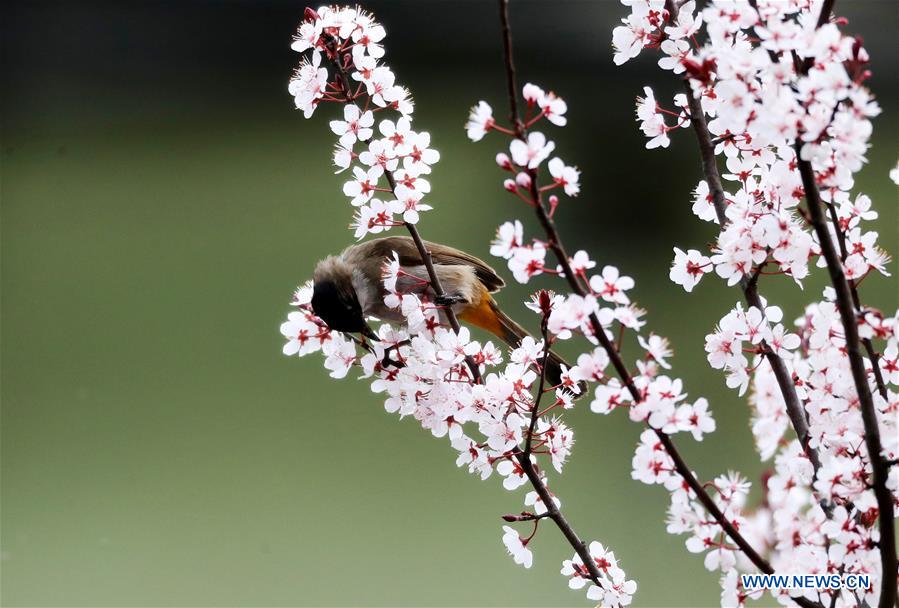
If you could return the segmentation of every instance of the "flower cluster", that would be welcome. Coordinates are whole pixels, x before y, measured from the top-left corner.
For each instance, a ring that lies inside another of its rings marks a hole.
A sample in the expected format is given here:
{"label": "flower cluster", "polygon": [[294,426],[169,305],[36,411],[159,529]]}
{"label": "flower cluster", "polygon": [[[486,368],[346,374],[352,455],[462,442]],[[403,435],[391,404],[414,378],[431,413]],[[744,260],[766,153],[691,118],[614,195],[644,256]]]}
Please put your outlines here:
{"label": "flower cluster", "polygon": [[792,359],[793,352],[800,344],[800,338],[795,334],[789,333],[780,322],[783,314],[779,307],[769,306],[762,310],[756,306],[744,311],[742,306],[739,302],[733,310],[720,320],[715,332],[706,337],[707,360],[712,368],[725,370],[727,374],[727,385],[733,388],[738,388],[740,396],[744,394],[750,382],[750,374],[759,367],[759,361],[755,360],[750,363],[746,356],[747,353],[774,353],[785,359]]}
{"label": "flower cluster", "polygon": [[[546,476],[537,466],[538,456],[544,456],[560,474],[574,444],[573,432],[557,413],[573,407],[574,382],[548,387],[540,394],[540,363],[546,350],[545,342],[526,337],[520,346],[508,352],[508,358],[491,342],[474,341],[466,327],[457,334],[443,324],[438,310],[415,293],[396,288],[403,283],[403,271],[396,259],[384,265],[384,282],[389,294],[385,301],[399,311],[407,322],[402,328],[384,324],[377,330],[379,341],[368,344],[368,352],[358,353],[356,344],[341,333],[329,331],[310,309],[311,284],[298,289],[292,304],[300,310],[291,313],[280,329],[287,340],[285,355],[305,355],[321,350],[332,377],[341,378],[356,367],[360,378],[369,379],[372,392],[383,394],[385,409],[402,417],[411,416],[436,437],[448,439],[457,454],[456,464],[485,480],[496,472],[507,490],[516,490],[529,483],[521,460],[524,447],[530,445],[528,457],[546,487]],[[610,606],[627,605],[636,587],[615,564],[596,585],[585,572],[579,581],[581,587],[589,583],[590,598],[602,598]],[[517,563],[529,568],[534,558],[527,545],[533,536],[522,539],[514,529],[505,525],[503,542]],[[525,516],[519,520],[537,522],[548,510],[534,490],[524,497]],[[475,360],[484,381],[480,383],[473,382],[465,357]],[[550,316],[555,305],[547,293],[542,296],[544,313]],[[529,426],[533,418],[536,423],[531,434]],[[553,497],[556,509],[562,504]],[[571,371],[584,369],[587,362]]]}
{"label": "flower cluster", "polygon": [[[495,474],[508,491],[528,487],[521,515],[505,517],[510,522],[532,522],[533,532],[524,538],[512,526],[504,526],[503,542],[514,561],[529,569],[534,561],[529,545],[543,519],[550,518],[559,525],[561,501],[550,492],[546,469],[561,473],[574,445],[574,434],[564,421],[563,411],[572,408],[588,363],[564,372],[561,382],[554,385],[546,379],[545,363],[552,340],[577,328],[576,317],[589,314],[575,302],[540,292],[531,305],[546,329],[541,339],[526,337],[507,354],[491,342],[475,341],[466,327],[454,333],[442,308],[435,303],[428,279],[409,273],[395,256],[384,263],[382,279],[386,294],[384,302],[403,323],[379,325],[376,340],[367,341],[329,329],[311,308],[312,283],[298,288],[291,303],[296,309],[281,326],[285,354],[302,356],[321,351],[332,378],[344,378],[354,370],[384,399],[385,411],[416,420],[435,437],[446,439],[455,451],[457,465],[485,480]],[[342,188],[356,210],[355,233],[358,239],[402,223],[415,224],[427,206],[420,201],[431,189],[426,177],[439,156],[430,146],[429,134],[411,130],[412,105],[408,91],[395,83],[394,75],[384,62],[384,28],[359,9],[324,7],[314,11],[308,9],[292,46],[305,57],[289,87],[298,108],[309,118],[323,101],[342,104],[341,116],[329,123],[337,139],[334,160],[339,172],[349,169],[352,177]],[[614,607],[628,605],[636,587],[598,543],[591,544],[596,568],[567,564],[577,588],[588,586],[588,595]],[[528,142],[512,141],[508,163],[536,168],[551,154],[554,145],[535,133]],[[562,127],[567,107],[563,100],[530,84],[525,90],[527,102],[537,108],[536,117]],[[599,298],[627,307],[625,293],[634,283],[610,268],[592,278]],[[548,163],[556,187],[571,197],[579,193],[578,171],[554,158]],[[496,127],[487,105],[474,113],[468,128],[474,138]],[[629,309],[618,316],[636,325],[640,311]],[[375,120],[385,110],[398,116]]]}
{"label": "flower cluster", "polygon": [[[343,191],[355,209],[353,225],[356,238],[379,233],[401,223],[416,224],[421,212],[432,208],[421,200],[431,191],[427,176],[439,158],[439,152],[432,148],[429,133],[412,130],[413,103],[409,91],[395,82],[395,76],[389,67],[383,63],[385,30],[371,15],[357,8],[322,7],[315,11],[309,9],[291,47],[305,57],[289,83],[289,93],[294,96],[296,106],[308,119],[322,102],[333,102],[344,105],[342,118],[330,121],[331,130],[338,138],[333,157],[338,173],[351,169],[352,178],[344,184]],[[385,118],[385,112],[393,112],[394,118]]]}
{"label": "flower cluster", "polygon": [[[549,265],[546,254],[561,255],[548,238],[525,239],[523,223],[515,219],[500,225],[491,249],[493,255],[505,259],[515,279],[524,284],[538,274],[549,273],[565,278],[575,286],[575,293],[553,295],[552,312],[547,320],[548,333],[556,339],[567,340],[578,334],[587,339],[589,350],[580,354],[567,375],[570,386],[585,386],[592,391],[591,410],[604,415],[623,407],[633,421],[649,426],[633,458],[632,477],[645,483],[664,485],[672,494],[672,512],[704,513],[696,495],[689,490],[667,451],[661,445],[658,434],[690,433],[697,442],[716,428],[705,398],[688,401],[681,380],[667,374],[671,350],[665,337],[643,332],[645,312],[632,302],[629,293],[634,287],[634,281],[609,264],[596,273],[597,265],[584,250],[566,258],[566,264]],[[521,91],[528,108],[520,129],[499,125],[489,105],[482,100],[471,109],[466,129],[472,141],[480,141],[491,130],[511,137],[508,154],[499,152],[495,160],[500,169],[512,175],[503,182],[504,189],[533,209],[544,209],[550,218],[559,206],[558,188],[571,196],[579,192],[579,172],[556,156],[544,164],[556,147],[542,132],[525,131],[542,119],[553,116],[546,110],[548,98],[563,108],[560,98],[528,83]],[[691,534],[687,545],[708,551],[707,564],[733,563],[733,547],[720,540],[712,544],[702,544],[715,525],[700,517],[684,521],[677,532]],[[619,357],[626,337],[633,337],[640,355],[625,378],[612,368],[610,352]],[[612,575],[602,593],[588,589],[588,597],[611,605],[624,604],[608,595],[609,588],[626,593],[629,588],[612,569]],[[576,567],[567,561],[562,574],[573,575],[571,586],[579,589],[585,584]],[[721,490],[715,496],[725,511],[725,503],[734,503],[728,512],[739,518],[739,504]]]}
{"label": "flower cluster", "polygon": [[[880,110],[866,86],[868,56],[859,38],[842,33],[839,19],[818,18],[827,3],[803,0],[776,0],[741,3],[715,0],[699,11],[693,1],[682,4],[660,0],[627,0],[630,13],[613,32],[614,61],[619,66],[648,48],[660,51],[659,67],[685,77],[688,91],[673,98],[674,111],[664,109],[648,86],[637,103],[638,120],[651,148],[668,145],[668,133],[701,120],[708,130],[710,151],[723,159],[723,197],[705,176],[695,190],[693,212],[702,220],[717,224],[717,237],[709,252],[677,249],[669,277],[690,292],[709,272],[753,294],[762,275],[787,275],[800,286],[815,266],[826,267],[821,241],[801,203],[810,194],[797,166],[808,162],[827,214],[829,238],[839,246],[839,263],[852,291],[859,333],[869,355],[864,359],[877,422],[884,442],[882,454],[868,454],[858,392],[847,354],[847,340],[833,288],[826,289],[822,300],[809,304],[791,332],[782,324],[783,310],[765,302],[745,308],[739,303],[720,320],[704,344],[711,367],[725,371],[727,384],[742,395],[749,387],[753,437],[763,461],[774,457],[774,468],[764,485],[765,501],[750,514],[740,512],[743,500],[722,503],[756,547],[766,549],[771,566],[778,572],[858,573],[893,579],[896,572],[882,572],[878,551],[878,506],[872,488],[872,457],[894,461],[899,453],[899,394],[896,390],[897,319],[860,304],[856,287],[872,272],[887,274],[888,258],[864,223],[878,218],[867,195],[851,193],[855,174],[863,165],[874,118]],[[693,535],[687,546],[691,551],[721,544],[722,555],[705,566],[722,570],[723,606],[739,605],[762,594],[742,591],[737,573],[755,568],[739,554],[725,558],[721,533],[712,525],[700,546]],[[834,606],[876,605],[880,590],[879,582],[865,593],[807,592],[806,599]],[[808,428],[807,437],[790,438],[787,397],[795,394]],[[702,512],[677,509],[672,502],[668,530],[680,533],[683,523],[705,518]],[[765,359],[782,362],[793,385],[785,386]],[[895,504],[899,498],[899,471],[893,466],[887,484]],[[644,436],[646,459],[654,452],[652,436]],[[776,599],[789,604],[791,597],[781,592]],[[658,455],[659,467],[665,469],[664,455]]]}
{"label": "flower cluster", "polygon": [[[547,518],[572,538],[546,472],[562,472],[575,442],[564,416],[586,392],[592,412],[607,414],[622,408],[644,429],[632,459],[632,478],[668,491],[667,531],[684,536],[687,551],[703,554],[705,568],[720,571],[723,606],[736,606],[763,594],[741,588],[739,573],[760,569],[786,573],[867,574],[892,581],[895,572],[883,572],[879,558],[882,494],[877,494],[875,463],[888,461],[887,499],[899,503],[899,391],[899,318],[862,305],[857,288],[869,274],[887,274],[889,259],[866,223],[878,218],[867,195],[852,193],[854,175],[863,165],[877,105],[865,87],[867,55],[859,39],[842,34],[840,20],[821,19],[819,0],[711,0],[705,8],[669,0],[622,0],[631,12],[613,32],[614,62],[619,66],[650,48],[659,51],[658,67],[683,77],[687,86],[666,109],[649,86],[637,102],[637,120],[650,148],[664,148],[678,129],[692,127],[699,135],[706,175],[693,192],[693,213],[717,228],[709,250],[675,248],[669,278],[689,292],[710,272],[744,291],[748,304],[736,303],[705,339],[708,361],[741,396],[748,393],[753,436],[762,460],[774,460],[761,485],[764,496],[759,505],[748,505],[750,482],[735,472],[701,484],[675,449],[670,436],[690,434],[697,442],[716,428],[705,398],[688,399],[681,380],[671,372],[669,341],[645,330],[644,311],[632,301],[633,280],[611,265],[600,266],[583,250],[569,256],[551,220],[562,202],[581,193],[581,172],[556,155],[556,144],[536,125],[566,126],[567,103],[556,94],[529,83],[520,89],[526,111],[504,127],[485,100],[472,107],[464,129],[473,142],[497,132],[511,138],[496,156],[504,190],[535,212],[545,234],[526,239],[524,223],[515,219],[500,225],[491,248],[521,284],[545,273],[566,281],[568,293],[537,292],[527,306],[540,317],[541,336],[524,339],[508,352],[449,326],[454,319],[435,299],[428,279],[409,273],[395,256],[383,264],[384,303],[402,323],[380,325],[371,341],[332,331],[311,311],[311,285],[297,289],[287,321],[281,327],[287,356],[321,352],[332,377],[343,378],[355,369],[383,399],[386,411],[412,418],[455,450],[457,465],[482,478],[498,477],[506,490],[527,489],[521,514],[503,516],[507,523],[534,526],[526,536],[514,525],[503,526],[502,543],[515,562],[529,569],[535,559],[529,543]],[[415,234],[432,165],[440,159],[427,133],[412,130],[413,101],[384,62],[384,28],[360,9],[325,7],[307,12],[292,47],[305,56],[288,89],[307,118],[325,101],[343,106],[330,125],[337,139],[333,162],[351,176],[342,189],[354,208],[357,239],[403,224]],[[598,543],[571,542],[576,554],[561,567],[570,587],[607,606],[628,606],[636,589],[612,553]],[[847,323],[846,292],[829,288],[792,323],[757,291],[760,279],[783,274],[800,286],[816,267],[834,269],[831,241],[839,245],[837,268],[848,281],[856,327]],[[877,604],[879,585],[855,594],[833,590],[805,592],[809,603],[837,607]],[[585,347],[555,382],[546,373],[550,346],[581,336]],[[866,354],[853,369],[846,327],[857,329]],[[869,416],[859,391],[858,374],[866,375],[874,403]],[[813,218],[809,188],[819,194],[827,225]],[[882,448],[869,450],[870,417],[883,437]],[[510,55],[507,59],[513,116],[518,102]],[[772,594],[783,604],[796,599],[783,590]],[[709,169],[716,155],[726,170]]]}
{"label": "flower cluster", "polygon": [[601,543],[593,541],[589,546],[589,553],[598,569],[602,574],[603,585],[599,586],[590,584],[590,576],[580,556],[574,555],[571,560],[564,560],[560,574],[569,577],[569,587],[578,591],[588,585],[587,594],[588,599],[596,601],[603,606],[626,606],[630,604],[632,597],[636,590],[636,583],[631,580],[627,580],[624,571],[620,568],[613,552],[605,549]]}

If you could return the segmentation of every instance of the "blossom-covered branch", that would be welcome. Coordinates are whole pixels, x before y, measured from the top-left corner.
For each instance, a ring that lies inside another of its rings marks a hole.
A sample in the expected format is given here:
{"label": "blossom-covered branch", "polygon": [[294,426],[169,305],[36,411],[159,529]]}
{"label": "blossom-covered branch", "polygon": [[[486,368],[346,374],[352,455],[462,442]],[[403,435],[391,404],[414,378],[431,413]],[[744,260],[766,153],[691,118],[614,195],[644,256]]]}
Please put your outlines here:
{"label": "blossom-covered branch", "polygon": [[[843,266],[848,263],[847,237],[832,204],[828,206],[833,221],[832,226],[840,244],[842,256],[838,256],[833,243],[832,235],[824,217],[823,206],[812,162],[813,153],[804,154],[805,145],[798,138],[794,145],[796,151],[798,168],[802,181],[810,221],[816,233],[834,290],[836,301],[844,331],[846,351],[859,401],[864,430],[864,438],[870,460],[873,490],[877,501],[880,532],[879,550],[883,575],[880,602],[881,608],[889,608],[897,603],[897,590],[896,577],[889,577],[886,573],[897,572],[897,553],[895,531],[894,498],[889,486],[889,459],[885,456],[880,436],[880,427],[865,364],[860,351],[859,317],[864,318],[865,314],[857,290],[856,281],[848,282]],[[889,397],[878,364],[878,358],[870,338],[866,338],[865,345],[870,359],[877,388],[884,401]],[[817,24],[818,29],[829,21],[835,0],[825,0]],[[805,59],[798,71],[806,77],[814,65],[814,56]],[[826,170],[821,180],[826,188],[829,184],[833,195],[839,188],[829,183]]]}
{"label": "blossom-covered branch", "polygon": [[[744,390],[752,383],[753,433],[764,460],[777,453],[774,474],[767,479],[767,499],[759,514],[777,524],[769,542],[772,564],[780,570],[873,574],[881,582],[860,596],[833,589],[820,594],[832,605],[895,604],[896,568],[893,517],[899,479],[888,463],[897,454],[896,419],[899,400],[886,384],[899,382],[891,372],[896,366],[897,319],[861,305],[856,287],[872,270],[884,273],[889,258],[876,245],[877,233],[861,231],[861,221],[877,218],[868,196],[849,197],[853,173],[861,168],[877,106],[865,86],[867,55],[858,39],[840,33],[841,20],[830,20],[833,2],[713,2],[697,14],[695,3],[628,2],[632,12],[614,32],[615,63],[622,64],[646,48],[661,49],[660,67],[685,76],[686,93],[674,99],[678,124],[670,125],[649,87],[638,105],[638,119],[651,147],[667,146],[669,132],[691,124],[699,142],[705,180],[698,186],[693,210],[702,220],[718,222],[720,233],[711,256],[677,250],[670,277],[689,291],[712,269],[730,283],[754,288],[762,275],[782,274],[801,284],[811,260],[828,269],[834,286],[798,320],[798,337],[780,326],[781,310],[746,294],[749,311],[737,306],[706,339],[710,365],[727,370],[728,384]],[[742,588],[736,575],[724,579],[727,600],[737,603],[759,595]],[[769,359],[772,372],[746,360],[744,342],[752,344],[750,352]],[[736,192],[727,192],[718,172],[716,155],[727,158],[724,179],[737,183]],[[787,418],[792,422],[800,441],[781,444]],[[778,373],[770,351],[780,358],[788,373]],[[887,341],[883,354],[875,351],[873,338]],[[708,39],[704,45],[698,42],[703,25]],[[808,200],[807,211],[797,207],[803,196]],[[800,399],[800,409],[790,400],[791,392]],[[859,348],[860,341],[869,356],[866,363]]]}
{"label": "blossom-covered branch", "polygon": [[[359,131],[366,124],[372,125],[373,118],[369,118],[367,109],[374,97],[380,95],[382,99],[379,110],[391,107],[399,109],[401,99],[407,96],[404,90],[398,90],[392,95],[387,83],[393,81],[388,72],[382,72],[380,76],[375,76],[369,60],[381,51],[367,57],[352,50],[356,48],[375,48],[382,37],[383,28],[372,28],[357,41],[351,36],[341,40],[339,29],[337,35],[325,33],[323,29],[320,35],[325,56],[333,67],[335,75],[331,96],[343,101],[348,106],[344,121],[335,121],[338,126],[331,126],[342,135],[340,145],[346,150],[343,137],[353,133],[361,144],[371,144],[371,137],[359,137]],[[389,154],[384,154],[385,146],[371,146],[369,152],[374,155],[382,154],[382,158],[373,158],[387,182],[390,192],[397,199],[389,210],[403,213],[402,223],[412,238],[426,269],[429,281],[437,299],[446,295],[433,264],[432,257],[417,228],[418,212],[431,207],[420,204],[421,196],[428,188],[416,187],[419,180],[416,170],[404,166],[403,175],[405,181],[400,191],[391,167]],[[426,134],[417,134],[422,147],[416,146],[415,135],[401,119],[396,125],[389,121],[382,122],[379,131],[393,141],[395,149],[407,145],[406,138],[412,140],[412,149],[405,157],[426,166],[438,160],[440,155],[434,150],[428,149],[429,139]],[[363,197],[367,189],[377,190],[377,177],[370,168],[364,175],[364,182],[349,182],[350,193]],[[391,226],[382,213],[369,217],[367,227],[363,222],[365,215],[360,214],[356,235],[367,228],[368,232]],[[362,75],[362,82],[354,92],[347,66],[355,66],[355,57],[363,67],[355,74]],[[461,327],[451,306],[442,309],[452,329],[458,334]],[[476,380],[480,379],[478,367],[468,356],[466,362]],[[366,97],[365,111],[360,111],[356,99]],[[299,42],[304,46],[307,39],[300,35]],[[368,70],[370,83],[366,82],[365,74]],[[313,19],[318,15],[307,9]],[[361,84],[366,84],[366,90],[361,89]],[[417,170],[425,173],[420,166]],[[345,140],[352,145],[350,138]],[[385,103],[395,97],[391,103]]]}
{"label": "blossom-covered branch", "polygon": [[[812,464],[816,475],[821,465],[817,450],[810,445],[810,437],[807,418],[799,399],[791,376],[783,358],[778,354],[779,344],[772,348],[764,338],[758,343],[758,351],[769,363],[784,401],[790,421],[804,452]],[[690,115],[690,120],[699,143],[704,175],[708,185],[709,193],[719,225],[725,226],[728,222],[726,209],[727,205],[716,160],[713,143],[707,127],[700,103],[694,94],[689,83],[685,81],[685,94]],[[755,271],[743,275],[738,282],[748,306],[753,310],[766,311],[765,301],[759,293],[758,284],[763,266],[759,265]],[[669,0],[667,4],[676,12],[676,5]]]}
{"label": "blossom-covered branch", "polygon": [[[832,227],[840,242],[841,260],[837,256],[822,211],[822,205],[810,162],[801,158],[802,143],[797,139],[797,167],[803,182],[803,189],[806,194],[810,221],[816,232],[834,287],[847,338],[847,350],[860,400],[866,440],[870,454],[878,454],[873,463],[874,482],[884,543],[881,553],[883,571],[896,570],[896,557],[893,506],[886,484],[889,468],[883,456],[879,432],[865,370],[858,347],[859,342],[854,310],[858,313],[863,313],[856,287],[846,281],[842,266],[848,255],[845,235],[833,205],[828,206],[832,219]],[[721,225],[727,224],[725,197],[719,174],[711,136],[708,131],[702,106],[693,93],[689,80],[685,80],[685,92],[694,130],[697,136],[702,157],[704,173],[718,220]],[[783,395],[792,424],[803,447],[813,464],[816,474],[821,465],[816,451],[809,446],[808,426],[805,413],[797,401],[795,388],[784,363],[774,351],[768,349],[764,354],[770,361]],[[872,370],[878,390],[884,399],[888,398],[887,391],[871,340],[867,337],[862,341],[872,362]],[[740,280],[748,305],[762,309],[755,282],[760,274],[754,273],[752,278],[745,276]],[[885,577],[882,584],[891,588],[883,590],[882,605],[889,606],[895,603],[895,586]],[[817,28],[828,22],[834,2],[828,1],[821,7]],[[665,1],[672,21],[677,21],[679,7],[670,0]],[[804,62],[793,62],[800,66],[800,73],[807,72],[813,61],[809,58]],[[847,325],[847,315],[852,321]]]}
{"label": "blossom-covered branch", "polygon": [[[741,395],[751,387],[752,431],[763,461],[775,457],[760,506],[746,506],[750,483],[734,472],[701,484],[674,446],[672,434],[689,432],[697,441],[716,427],[704,398],[688,402],[681,380],[669,375],[671,350],[665,337],[643,333],[645,312],[629,300],[634,282],[612,265],[593,273],[596,263],[582,250],[569,257],[553,219],[563,199],[580,193],[580,171],[553,154],[556,146],[535,125],[565,126],[567,105],[557,94],[526,83],[519,105],[506,0],[500,0],[510,114],[509,126],[499,124],[483,100],[472,109],[465,129],[475,142],[493,131],[510,137],[508,152],[497,154],[497,165],[509,174],[502,187],[534,212],[543,236],[525,241],[523,224],[516,219],[500,226],[490,253],[505,259],[515,279],[523,283],[544,272],[560,276],[570,293],[536,292],[528,307],[540,316],[541,335],[536,340],[501,311],[489,294],[504,284],[489,266],[469,254],[423,241],[416,228],[432,165],[439,157],[427,134],[411,130],[412,99],[383,60],[384,28],[360,9],[325,7],[307,13],[293,47],[306,56],[289,88],[307,118],[326,101],[343,106],[342,119],[330,123],[339,140],[334,157],[339,172],[353,170],[343,189],[356,211],[354,226],[357,239],[403,225],[411,236],[366,241],[322,262],[316,272],[316,294],[337,306],[333,328],[317,315],[310,285],[299,288],[283,331],[286,355],[323,351],[327,368],[339,379],[355,367],[385,399],[386,411],[414,417],[436,437],[448,437],[461,465],[485,479],[496,470],[508,490],[530,486],[522,513],[504,516],[503,542],[517,564],[532,566],[530,543],[543,520],[551,518],[576,553],[561,566],[570,586],[607,606],[627,606],[636,589],[611,552],[595,541],[587,545],[567,521],[545,475],[549,464],[560,474],[573,446],[573,434],[562,418],[586,389],[592,393],[591,410],[604,415],[621,408],[645,428],[632,461],[634,479],[664,486],[670,493],[668,532],[686,535],[687,550],[703,554],[706,568],[721,571],[722,604],[730,607],[761,596],[761,590],[743,587],[740,572],[803,572],[880,577],[880,585],[853,593],[837,589],[809,590],[794,598],[785,590],[773,592],[778,601],[807,607],[893,605],[896,577],[893,513],[899,484],[896,415],[899,410],[899,319],[862,305],[857,286],[873,271],[885,273],[889,259],[861,223],[878,217],[866,195],[849,196],[878,107],[864,85],[867,56],[859,40],[844,35],[830,18],[831,0],[760,0],[746,4],[715,0],[698,13],[694,1],[624,0],[631,13],[612,35],[618,65],[648,48],[661,50],[660,67],[685,76],[685,90],[665,109],[648,86],[636,110],[650,148],[667,147],[671,131],[692,126],[699,142],[705,179],[698,185],[693,210],[701,219],[717,224],[718,236],[709,254],[677,249],[669,277],[690,292],[711,271],[742,290],[747,307],[739,302],[705,339],[709,361]],[[834,285],[797,320],[795,334],[782,325],[783,312],[759,295],[759,282],[771,275],[785,275],[801,285],[812,261],[829,270]],[[470,295],[444,292],[439,272],[477,272],[480,308],[460,306]],[[550,350],[554,343],[581,334],[589,345],[570,368]],[[474,340],[455,314],[512,344],[508,357],[491,343]],[[368,275],[361,275],[346,260],[367,260]],[[635,341],[640,354],[631,367],[625,354]],[[367,324],[375,318],[390,321],[374,330]],[[719,173],[717,157],[724,155],[727,172]],[[342,271],[345,283],[339,288],[331,279]],[[533,526],[526,537],[513,524]],[[360,339],[333,329],[362,332]],[[355,294],[341,301],[340,288]],[[791,425],[797,438],[784,437]]]}
{"label": "blossom-covered branch", "polygon": [[[677,472],[728,535],[740,548],[763,572],[770,573],[774,570],[752,547],[717,505],[687,465],[669,436],[658,428],[652,428],[654,432],[671,459]],[[586,288],[572,268],[571,262],[554,222],[544,205],[538,185],[537,169],[529,166],[522,168],[528,178],[530,202],[545,233],[547,246],[553,251],[561,269],[561,273],[574,293],[581,297],[587,296],[590,285]],[[515,137],[522,142],[528,142],[529,138],[527,129],[518,112],[516,74],[513,56],[511,31],[508,14],[508,0],[499,0],[502,25],[510,114],[510,121],[513,126]],[[618,346],[612,343],[595,312],[590,312],[589,317],[592,335],[600,344],[636,404],[644,400],[644,396],[637,387],[620,354]]]}
{"label": "blossom-covered branch", "polygon": [[[533,529],[527,537],[504,525],[503,544],[516,562],[530,568],[534,557],[529,546],[542,520],[551,518],[576,553],[561,565],[571,588],[586,588],[588,597],[611,607],[629,605],[637,584],[627,579],[612,553],[597,542],[585,543],[561,511],[561,502],[550,490],[542,460],[560,473],[573,445],[573,433],[562,420],[564,410],[572,408],[578,382],[550,383],[547,373],[554,337],[549,328],[557,303],[548,293],[536,293],[530,307],[541,315],[542,341],[526,336],[517,339],[506,364],[503,353],[490,342],[478,342],[454,320],[451,302],[446,304],[428,244],[422,241],[415,226],[420,212],[431,209],[420,201],[431,190],[426,176],[440,156],[430,146],[429,135],[411,130],[412,103],[408,91],[394,82],[394,75],[383,61],[384,28],[360,9],[326,7],[307,11],[292,47],[306,56],[289,87],[298,107],[309,118],[323,102],[343,105],[343,120],[331,121],[331,129],[339,139],[334,158],[339,173],[352,168],[353,178],[342,188],[357,211],[353,225],[357,239],[402,225],[410,232],[419,262],[408,262],[409,252],[388,251],[392,239],[382,241],[386,253],[379,288],[386,295],[373,305],[392,323],[364,333],[370,341],[335,331],[315,313],[312,284],[298,288],[292,303],[297,309],[281,327],[287,355],[302,355],[321,350],[333,378],[343,378],[355,367],[371,382],[372,391],[386,394],[385,410],[414,418],[436,437],[447,437],[458,454],[457,464],[486,480],[495,470],[510,491],[528,484],[534,489],[525,496],[525,512],[504,516],[505,521],[533,524]],[[503,283],[490,268],[468,254],[455,252],[476,267],[494,287]],[[375,137],[375,115],[382,112],[399,112],[400,118],[380,120]],[[331,272],[343,262],[332,258],[322,263]],[[369,284],[346,288],[377,291]],[[347,271],[348,283],[358,278]]]}

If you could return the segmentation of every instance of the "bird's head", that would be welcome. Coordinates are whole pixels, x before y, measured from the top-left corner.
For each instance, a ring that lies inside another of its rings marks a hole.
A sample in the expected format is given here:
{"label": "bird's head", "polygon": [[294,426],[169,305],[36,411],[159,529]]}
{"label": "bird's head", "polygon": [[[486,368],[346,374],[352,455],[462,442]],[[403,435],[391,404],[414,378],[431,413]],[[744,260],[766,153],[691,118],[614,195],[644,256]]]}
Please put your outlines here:
{"label": "bird's head", "polygon": [[371,338],[375,338],[375,334],[368,325],[352,281],[353,272],[350,266],[340,258],[330,257],[318,263],[313,278],[313,293],[311,304],[314,312],[333,330],[350,333],[360,333]]}

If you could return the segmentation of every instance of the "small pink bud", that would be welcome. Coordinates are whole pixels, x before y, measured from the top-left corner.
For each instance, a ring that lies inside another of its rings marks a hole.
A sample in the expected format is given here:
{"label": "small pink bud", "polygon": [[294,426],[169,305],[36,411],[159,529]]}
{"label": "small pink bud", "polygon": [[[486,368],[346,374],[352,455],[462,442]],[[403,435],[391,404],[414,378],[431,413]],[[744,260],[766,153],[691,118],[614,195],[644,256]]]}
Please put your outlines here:
{"label": "small pink bud", "polygon": [[549,211],[549,217],[553,217],[554,214],[559,203],[559,198],[555,195],[550,195],[548,200],[550,208]]}
{"label": "small pink bud", "polygon": [[319,15],[315,10],[310,7],[306,7],[304,11],[304,21],[315,21],[319,19]]}
{"label": "small pink bud", "polygon": [[508,155],[504,153],[498,153],[495,160],[498,166],[505,170],[512,170],[512,163]]}
{"label": "small pink bud", "polygon": [[517,186],[515,180],[510,179],[506,179],[503,183],[504,188],[508,191],[513,193],[517,190]]}
{"label": "small pink bud", "polygon": [[521,172],[517,174],[515,181],[521,188],[526,189],[530,188],[531,183],[531,179],[529,175],[525,172]]}
{"label": "small pink bud", "polygon": [[538,295],[539,305],[540,305],[541,313],[546,317],[549,315],[552,309],[552,301],[550,293],[546,290],[541,290]]}
{"label": "small pink bud", "polygon": [[860,515],[860,521],[865,528],[871,528],[877,520],[878,512],[873,506],[865,512]]}
{"label": "small pink bud", "polygon": [[516,522],[520,520],[519,516],[512,514],[507,514],[502,516],[502,519],[507,522]]}

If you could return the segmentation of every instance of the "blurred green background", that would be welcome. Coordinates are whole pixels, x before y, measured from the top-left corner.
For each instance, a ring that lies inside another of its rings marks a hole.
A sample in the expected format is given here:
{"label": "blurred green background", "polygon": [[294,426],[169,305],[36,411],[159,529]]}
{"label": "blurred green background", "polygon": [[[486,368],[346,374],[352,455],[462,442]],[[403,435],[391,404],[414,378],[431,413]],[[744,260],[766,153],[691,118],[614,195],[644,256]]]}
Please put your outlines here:
{"label": "blurred green background", "polygon": [[[572,552],[548,524],[534,542],[535,564],[530,572],[515,566],[502,547],[499,515],[520,510],[523,496],[455,468],[453,451],[413,422],[388,415],[364,382],[331,380],[317,358],[287,359],[278,333],[293,287],[309,278],[314,261],[351,243],[350,211],[330,166],[329,107],[303,122],[285,88],[297,58],[287,47],[304,5],[298,2],[195,1],[97,3],[23,2],[4,5],[2,23],[2,518],[2,604],[8,606],[281,606],[294,605],[585,606],[582,593],[568,590],[557,570]],[[676,368],[691,395],[710,398],[719,428],[700,445],[683,436],[679,442],[688,461],[704,479],[737,468],[756,481],[762,470],[750,441],[747,406],[704,361],[703,338],[739,296],[710,278],[691,297],[666,279],[672,246],[701,247],[713,232],[690,214],[690,191],[700,174],[692,133],[679,133],[668,151],[646,151],[633,118],[633,98],[650,82],[665,99],[679,86],[644,58],[616,70],[611,64],[610,29],[625,10],[616,2],[515,2],[513,12],[520,77],[559,92],[569,103],[569,127],[551,131],[562,157],[583,169],[583,194],[560,209],[559,224],[571,250],[582,248],[636,278],[635,299],[648,310],[649,329],[672,338]],[[423,234],[485,256],[498,223],[519,216],[533,235],[531,216],[502,191],[492,159],[503,139],[469,144],[462,128],[469,106],[483,97],[504,115],[502,67],[494,2],[367,2],[388,28],[388,60],[417,99],[416,127],[429,130],[442,157],[432,176],[431,211],[420,224]],[[630,458],[640,430],[623,415],[592,416],[584,402],[569,417],[578,441],[564,476],[551,476],[570,520],[584,537],[609,544],[639,586],[636,606],[717,606],[718,580],[665,529],[666,493],[630,480]],[[884,109],[858,186],[875,198],[882,244],[897,253],[897,193],[886,174],[897,158],[897,7],[887,0],[837,4],[875,56],[872,85]],[[823,285],[820,274],[801,292],[780,278],[766,278],[761,289],[794,318]],[[866,303],[896,309],[897,279],[871,278],[863,286]],[[520,302],[528,292],[514,285],[501,298],[512,314],[534,323]],[[550,278],[531,287],[559,286]]]}

